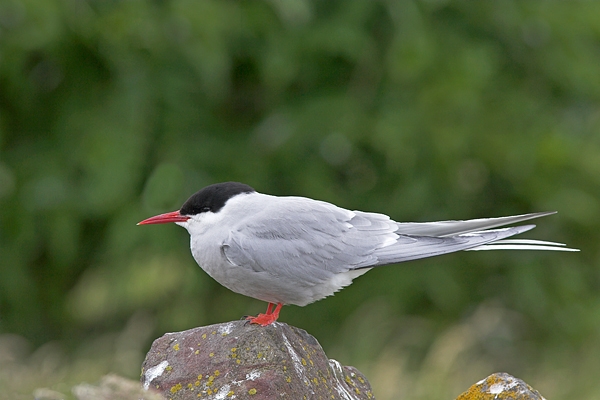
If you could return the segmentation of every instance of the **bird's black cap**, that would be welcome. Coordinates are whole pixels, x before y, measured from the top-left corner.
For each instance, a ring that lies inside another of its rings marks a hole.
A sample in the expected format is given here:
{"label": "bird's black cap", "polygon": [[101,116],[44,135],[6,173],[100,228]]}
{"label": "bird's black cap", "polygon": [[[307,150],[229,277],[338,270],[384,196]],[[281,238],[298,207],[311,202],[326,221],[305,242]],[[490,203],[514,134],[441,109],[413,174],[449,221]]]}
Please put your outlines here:
{"label": "bird's black cap", "polygon": [[221,209],[230,198],[242,193],[252,193],[256,191],[253,188],[245,184],[237,182],[225,182],[211,185],[205,187],[194,194],[184,203],[180,210],[180,214],[185,215],[195,215],[204,212],[211,212],[216,213]]}

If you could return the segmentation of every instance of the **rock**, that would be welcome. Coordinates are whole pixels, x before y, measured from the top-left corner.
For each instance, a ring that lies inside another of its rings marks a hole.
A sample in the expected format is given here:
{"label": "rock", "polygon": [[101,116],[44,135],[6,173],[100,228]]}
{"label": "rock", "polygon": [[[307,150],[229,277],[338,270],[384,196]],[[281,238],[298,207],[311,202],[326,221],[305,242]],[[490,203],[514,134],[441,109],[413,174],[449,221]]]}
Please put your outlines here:
{"label": "rock", "polygon": [[101,380],[100,384],[96,386],[84,383],[78,385],[72,388],[72,392],[78,400],[163,400],[166,398],[154,391],[144,390],[139,383],[116,375],[106,375]]}
{"label": "rock", "polygon": [[279,399],[283,398],[300,399],[374,399],[369,383],[359,371],[352,367],[341,366],[337,361],[328,359],[316,339],[303,330],[278,322],[265,327],[249,324],[244,321],[236,321],[167,334],[155,340],[143,364],[141,381],[144,387],[154,389],[170,399],[252,399]]}
{"label": "rock", "polygon": [[545,400],[543,396],[523,381],[506,373],[495,373],[471,386],[467,391],[458,396],[456,400],[498,400],[502,399],[519,400]]}

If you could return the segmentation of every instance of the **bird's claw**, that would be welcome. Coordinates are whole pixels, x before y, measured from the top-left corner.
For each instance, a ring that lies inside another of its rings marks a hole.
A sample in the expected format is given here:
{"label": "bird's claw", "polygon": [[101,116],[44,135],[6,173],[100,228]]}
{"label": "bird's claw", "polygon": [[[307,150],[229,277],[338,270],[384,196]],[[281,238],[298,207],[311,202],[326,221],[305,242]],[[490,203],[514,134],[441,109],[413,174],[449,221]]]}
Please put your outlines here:
{"label": "bird's claw", "polygon": [[247,316],[246,319],[250,324],[257,324],[263,326],[267,326],[271,324],[277,320],[278,316],[279,315],[269,314],[264,314],[260,313],[255,317],[251,316]]}

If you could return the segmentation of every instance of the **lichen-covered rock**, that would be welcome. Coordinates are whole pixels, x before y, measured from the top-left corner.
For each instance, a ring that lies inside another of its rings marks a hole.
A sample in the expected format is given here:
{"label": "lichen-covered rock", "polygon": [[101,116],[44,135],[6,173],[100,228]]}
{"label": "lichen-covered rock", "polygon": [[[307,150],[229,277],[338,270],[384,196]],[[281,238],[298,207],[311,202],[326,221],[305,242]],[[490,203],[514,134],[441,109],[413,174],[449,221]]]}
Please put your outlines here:
{"label": "lichen-covered rock", "polygon": [[545,400],[543,396],[523,381],[506,373],[495,373],[471,386],[466,392],[458,396],[456,400],[500,400],[504,399],[509,400]]}
{"label": "lichen-covered rock", "polygon": [[155,340],[143,364],[141,381],[145,388],[153,388],[170,399],[232,399],[236,398],[279,399],[283,398],[298,399],[374,399],[369,383],[359,371],[352,367],[341,366],[337,361],[328,359],[316,339],[303,330],[278,322],[265,327],[248,324],[243,320],[167,334]]}

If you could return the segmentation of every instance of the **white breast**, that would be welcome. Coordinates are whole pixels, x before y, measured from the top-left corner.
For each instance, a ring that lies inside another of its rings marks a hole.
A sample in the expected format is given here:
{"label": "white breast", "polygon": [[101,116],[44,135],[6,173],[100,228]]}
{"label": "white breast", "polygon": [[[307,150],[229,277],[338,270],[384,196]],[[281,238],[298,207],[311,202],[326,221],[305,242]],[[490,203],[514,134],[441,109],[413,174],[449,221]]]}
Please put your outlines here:
{"label": "white breast", "polygon": [[190,243],[192,255],[201,268],[222,285],[235,292],[271,303],[293,304],[303,306],[323,298],[332,294],[351,283],[354,278],[368,272],[368,268],[341,273],[333,276],[327,281],[317,284],[305,284],[262,271],[256,271],[246,265],[236,265],[228,260],[223,251],[222,245],[232,231],[236,230],[245,223],[245,219],[249,218],[265,207],[265,203],[277,199],[272,196],[255,193],[232,197],[218,213],[204,213],[194,216],[188,221],[179,224],[187,229],[191,237]]}

